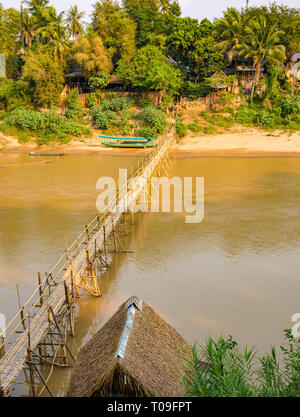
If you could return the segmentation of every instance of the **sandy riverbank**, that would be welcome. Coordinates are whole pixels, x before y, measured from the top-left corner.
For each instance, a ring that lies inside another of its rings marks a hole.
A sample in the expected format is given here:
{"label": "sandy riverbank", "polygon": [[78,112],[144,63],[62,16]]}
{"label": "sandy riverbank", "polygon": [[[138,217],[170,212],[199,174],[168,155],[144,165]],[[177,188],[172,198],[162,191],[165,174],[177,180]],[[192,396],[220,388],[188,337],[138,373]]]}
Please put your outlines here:
{"label": "sandy riverbank", "polygon": [[174,152],[178,157],[189,156],[287,156],[300,157],[300,132],[289,135],[288,133],[274,132],[270,133],[256,129],[244,129],[240,132],[228,133],[220,135],[200,136],[189,136],[183,139],[174,146]]}
{"label": "sandy riverbank", "polygon": [[[251,129],[241,128],[240,131],[231,132],[219,135],[192,136],[188,136],[178,141],[174,146],[174,154],[178,157],[217,156],[251,156],[255,157],[260,156],[275,156],[296,157],[300,157],[300,132],[291,134],[279,132],[274,132],[270,133],[257,129]],[[0,135],[0,152],[4,153],[19,152],[25,153],[33,151],[40,152],[47,152],[73,154],[87,154],[120,155],[143,155],[151,151],[149,150],[108,148],[99,144],[98,134],[95,133],[92,137],[79,140],[73,140],[69,144],[61,145],[51,145],[38,147],[34,142],[23,144],[18,142],[17,138]]]}

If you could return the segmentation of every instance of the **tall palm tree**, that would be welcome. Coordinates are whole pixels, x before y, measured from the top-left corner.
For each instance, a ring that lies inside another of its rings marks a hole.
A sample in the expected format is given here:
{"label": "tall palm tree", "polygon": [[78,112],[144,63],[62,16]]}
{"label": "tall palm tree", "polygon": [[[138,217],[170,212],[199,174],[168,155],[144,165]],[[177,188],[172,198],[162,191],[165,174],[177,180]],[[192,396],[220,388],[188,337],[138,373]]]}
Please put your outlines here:
{"label": "tall palm tree", "polygon": [[239,12],[236,8],[230,8],[224,13],[224,17],[216,21],[215,25],[216,29],[219,34],[221,41],[218,46],[225,52],[228,52],[228,58],[231,63],[234,56],[239,50],[244,40],[246,34],[245,30],[249,22],[250,17],[244,14]]}
{"label": "tall palm tree", "polygon": [[246,36],[240,48],[240,52],[246,59],[251,58],[255,67],[255,77],[251,93],[251,99],[253,99],[254,92],[260,77],[261,68],[263,61],[278,66],[283,64],[286,60],[285,47],[280,44],[280,38],[283,34],[283,32],[276,29],[275,24],[272,24],[269,19],[263,16],[259,16],[249,22],[251,23],[245,28]]}
{"label": "tall palm tree", "polygon": [[69,30],[72,37],[75,39],[84,32],[84,29],[85,23],[82,19],[84,18],[85,14],[85,12],[79,12],[78,8],[75,4],[75,6],[71,6],[67,12],[66,18],[66,22],[69,26]]}
{"label": "tall palm tree", "polygon": [[27,10],[25,10],[21,7],[20,15],[21,31],[21,36],[23,45],[28,47],[31,48],[32,44],[36,31],[36,23],[34,18],[29,14]]}
{"label": "tall palm tree", "polygon": [[51,48],[55,56],[61,58],[62,60],[64,48],[65,49],[67,37],[66,30],[64,23],[64,11],[57,15],[55,8],[51,6],[47,8],[47,13],[44,15],[45,19],[45,23],[40,27],[36,31],[41,41],[47,43]]}

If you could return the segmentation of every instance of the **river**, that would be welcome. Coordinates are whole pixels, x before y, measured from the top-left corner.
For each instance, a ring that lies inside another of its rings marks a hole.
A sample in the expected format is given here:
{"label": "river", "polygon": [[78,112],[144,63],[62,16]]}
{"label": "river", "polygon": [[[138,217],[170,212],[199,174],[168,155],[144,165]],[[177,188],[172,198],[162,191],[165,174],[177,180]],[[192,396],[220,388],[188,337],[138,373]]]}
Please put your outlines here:
{"label": "river", "polygon": [[[134,294],[141,297],[191,343],[203,343],[208,336],[230,335],[242,345],[256,345],[260,352],[268,351],[272,344],[279,347],[282,342],[282,330],[291,326],[291,316],[300,310],[300,166],[298,158],[194,158],[172,160],[169,171],[170,176],[205,177],[205,218],[201,224],[185,224],[185,213],[151,213],[137,214],[135,223],[124,244],[132,253],[114,255],[112,267],[101,276],[100,285],[103,297],[97,298],[84,294],[76,305],[75,336],[67,341],[75,354],[129,296]],[[136,167],[138,159],[134,157],[83,155],[70,155],[61,157],[50,157],[52,163],[36,166],[0,169],[0,312],[9,320],[17,309],[16,283],[20,286],[23,303],[37,286],[37,271],[47,271],[64,252],[65,237],[70,244],[88,220],[95,214],[97,193],[96,182],[101,175],[117,177],[119,168]],[[72,369],[54,371],[50,384],[56,395],[65,395]],[[0,165],[32,162],[36,159],[20,154],[1,154]],[[28,385],[16,384],[13,395],[28,395]],[[24,382],[24,376],[20,374],[18,381]]]}

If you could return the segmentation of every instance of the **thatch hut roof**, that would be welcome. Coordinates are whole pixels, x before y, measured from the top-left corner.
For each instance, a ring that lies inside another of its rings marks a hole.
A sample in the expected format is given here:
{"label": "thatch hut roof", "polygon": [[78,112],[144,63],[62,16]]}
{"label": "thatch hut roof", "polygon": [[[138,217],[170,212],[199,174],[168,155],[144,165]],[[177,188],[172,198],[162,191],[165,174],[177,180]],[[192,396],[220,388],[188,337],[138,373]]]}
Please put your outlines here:
{"label": "thatch hut roof", "polygon": [[191,348],[186,341],[149,306],[144,302],[136,297],[131,297],[110,319],[79,352],[76,368],[71,378],[69,390],[66,396],[77,397],[106,396],[114,395],[131,396],[185,396],[185,391],[182,383],[184,374],[186,360],[191,354]]}

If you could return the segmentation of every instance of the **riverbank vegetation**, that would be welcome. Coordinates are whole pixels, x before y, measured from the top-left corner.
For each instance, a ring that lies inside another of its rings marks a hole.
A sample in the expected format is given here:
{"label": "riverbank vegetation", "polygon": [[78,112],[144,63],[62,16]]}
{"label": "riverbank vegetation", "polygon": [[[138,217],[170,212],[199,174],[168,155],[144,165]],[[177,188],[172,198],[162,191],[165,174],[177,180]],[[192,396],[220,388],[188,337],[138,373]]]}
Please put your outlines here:
{"label": "riverbank vegetation", "polygon": [[[229,129],[235,124],[271,129],[299,130],[299,83],[291,74],[291,56],[300,49],[300,37],[299,33],[300,13],[295,9],[272,4],[268,7],[251,7],[238,10],[230,8],[223,12],[223,17],[212,22],[207,19],[199,20],[182,16],[178,1],[144,0],[101,0],[94,3],[91,20],[74,5],[64,12],[58,13],[48,0],[27,0],[19,10],[0,7],[0,51],[6,59],[6,77],[0,79],[0,110],[7,113],[14,112],[11,118],[4,118],[1,129],[6,132],[13,128],[33,137],[44,135],[45,129],[31,130],[33,125],[24,123],[25,108],[30,118],[53,120],[53,129],[43,122],[49,132],[44,141],[55,139],[61,141],[87,133],[87,125],[108,133],[153,136],[163,132],[162,126],[167,123],[149,121],[145,115],[151,114],[153,119],[165,119],[169,111],[174,117],[174,102],[177,107],[176,129],[179,137],[199,133],[203,134],[220,133]],[[187,100],[206,103],[194,120],[185,120],[184,111]],[[112,100],[106,97],[112,89],[120,96]],[[88,91],[85,101],[80,95],[84,86]],[[126,101],[125,92],[132,95],[134,102]],[[71,99],[78,103],[72,108]],[[126,102],[127,108],[119,107]],[[57,108],[55,118],[53,106]]]}
{"label": "riverbank vegetation", "polygon": [[[273,346],[271,352],[258,357],[254,347],[241,350],[236,342],[230,337],[226,340],[221,336],[216,342],[210,337],[203,346],[193,348],[193,359],[188,361],[186,365],[186,375],[184,379],[187,395],[197,397],[300,397],[300,340],[293,337],[290,330],[285,330],[285,337],[286,345],[280,348],[281,359],[277,350]],[[207,363],[205,367],[198,366],[201,361]]]}

